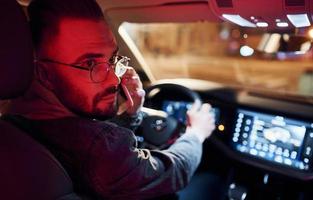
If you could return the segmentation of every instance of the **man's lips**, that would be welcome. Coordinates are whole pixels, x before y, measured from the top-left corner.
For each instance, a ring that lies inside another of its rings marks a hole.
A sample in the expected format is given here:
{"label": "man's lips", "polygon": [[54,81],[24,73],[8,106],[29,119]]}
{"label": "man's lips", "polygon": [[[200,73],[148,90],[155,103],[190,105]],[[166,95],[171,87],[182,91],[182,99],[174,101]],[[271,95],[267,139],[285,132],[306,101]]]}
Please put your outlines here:
{"label": "man's lips", "polygon": [[115,99],[118,91],[118,87],[116,86],[112,86],[110,87],[109,87],[102,92],[96,95],[96,97],[94,99],[93,103],[96,104],[100,101],[104,101],[113,100]]}
{"label": "man's lips", "polygon": [[107,94],[109,95],[105,95],[100,98],[101,102],[103,100],[110,100],[110,99],[114,100],[116,96],[116,94]]}

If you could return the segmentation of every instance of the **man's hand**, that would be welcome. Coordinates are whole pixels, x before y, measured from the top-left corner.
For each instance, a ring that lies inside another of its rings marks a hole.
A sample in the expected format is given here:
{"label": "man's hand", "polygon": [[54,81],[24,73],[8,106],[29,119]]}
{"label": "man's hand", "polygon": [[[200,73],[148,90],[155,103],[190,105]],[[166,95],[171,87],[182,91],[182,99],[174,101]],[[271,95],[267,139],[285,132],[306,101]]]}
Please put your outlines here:
{"label": "man's hand", "polygon": [[189,125],[186,130],[186,133],[191,133],[196,135],[199,139],[202,142],[212,134],[212,133],[215,128],[215,120],[214,113],[210,112],[212,108],[211,108],[210,104],[205,104],[201,105],[200,103],[195,103],[191,109],[187,111],[187,113],[188,121]]}
{"label": "man's hand", "polygon": [[[143,105],[144,102],[145,92],[143,89],[143,86],[141,81],[138,75],[135,70],[131,67],[127,67],[127,70],[123,76],[122,75],[121,81],[122,87],[126,88],[128,90],[129,94],[132,99],[133,103],[133,105],[128,105],[128,107],[126,109],[126,113],[129,115],[134,115],[138,113],[141,109]],[[125,100],[128,101],[130,100]]]}

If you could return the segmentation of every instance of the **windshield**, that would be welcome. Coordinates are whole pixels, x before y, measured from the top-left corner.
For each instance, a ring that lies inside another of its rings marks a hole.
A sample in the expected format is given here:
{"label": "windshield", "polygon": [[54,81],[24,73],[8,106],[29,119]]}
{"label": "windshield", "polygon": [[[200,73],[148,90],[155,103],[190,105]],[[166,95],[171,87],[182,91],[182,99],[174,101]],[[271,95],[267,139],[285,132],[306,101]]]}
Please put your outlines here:
{"label": "windshield", "polygon": [[[259,90],[261,89],[272,92],[278,92],[307,97],[312,97],[313,93],[313,62],[311,50],[306,53],[296,52],[302,56],[291,56],[288,54],[267,54],[256,51],[264,42],[264,34],[258,30],[243,30],[225,23],[194,22],[196,23],[160,23],[138,24],[124,23],[121,27],[130,37],[139,50],[153,75],[156,80],[172,78],[189,78],[205,80],[221,83],[229,86],[242,87]],[[288,39],[289,35],[283,34],[282,38]],[[307,45],[301,45],[304,49],[308,50]]]}

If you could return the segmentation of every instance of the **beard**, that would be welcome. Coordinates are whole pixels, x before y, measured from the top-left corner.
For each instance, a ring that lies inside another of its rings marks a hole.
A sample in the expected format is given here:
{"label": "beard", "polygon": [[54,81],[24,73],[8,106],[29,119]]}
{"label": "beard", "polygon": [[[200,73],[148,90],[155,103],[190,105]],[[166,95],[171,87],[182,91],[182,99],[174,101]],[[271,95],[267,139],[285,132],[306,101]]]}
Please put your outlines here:
{"label": "beard", "polygon": [[56,95],[62,104],[68,109],[75,114],[81,117],[92,119],[103,120],[107,120],[113,117],[117,114],[118,107],[117,100],[118,86],[110,86],[98,93],[92,98],[87,94],[76,87],[75,90],[72,86],[70,89],[63,88],[64,90],[59,92],[61,93]]}
{"label": "beard", "polygon": [[91,113],[92,114],[88,115],[94,119],[102,120],[106,120],[111,118],[115,116],[116,116],[118,108],[116,97],[115,97],[109,101],[108,100],[98,101],[96,105],[95,106],[94,105]]}
{"label": "beard", "polygon": [[97,94],[93,99],[92,108],[92,113],[94,118],[97,119],[106,119],[114,117],[117,113],[118,108],[117,97],[118,87],[114,86],[110,86],[112,87],[109,87],[103,91]]}

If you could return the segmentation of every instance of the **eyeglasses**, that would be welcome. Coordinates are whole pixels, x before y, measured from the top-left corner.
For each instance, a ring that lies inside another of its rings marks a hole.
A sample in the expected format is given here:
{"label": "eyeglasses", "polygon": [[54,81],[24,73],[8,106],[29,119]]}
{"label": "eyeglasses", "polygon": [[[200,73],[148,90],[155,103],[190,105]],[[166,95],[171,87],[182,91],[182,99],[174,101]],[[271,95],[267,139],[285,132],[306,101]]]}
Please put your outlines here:
{"label": "eyeglasses", "polygon": [[93,59],[89,59],[79,65],[80,64],[69,64],[49,59],[43,59],[35,60],[35,62],[45,62],[58,64],[75,68],[77,69],[89,71],[90,75],[90,79],[95,83],[99,83],[104,82],[107,78],[110,70],[113,70],[117,77],[121,78],[123,75],[127,70],[127,68],[126,68],[129,64],[130,58],[129,58],[125,56],[115,55],[108,61],[101,62],[97,62]]}

